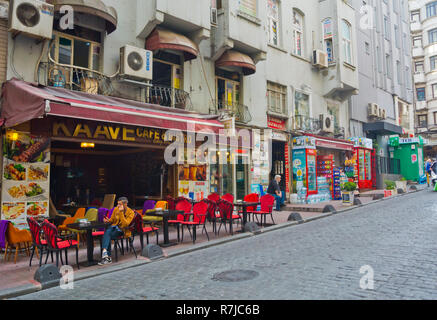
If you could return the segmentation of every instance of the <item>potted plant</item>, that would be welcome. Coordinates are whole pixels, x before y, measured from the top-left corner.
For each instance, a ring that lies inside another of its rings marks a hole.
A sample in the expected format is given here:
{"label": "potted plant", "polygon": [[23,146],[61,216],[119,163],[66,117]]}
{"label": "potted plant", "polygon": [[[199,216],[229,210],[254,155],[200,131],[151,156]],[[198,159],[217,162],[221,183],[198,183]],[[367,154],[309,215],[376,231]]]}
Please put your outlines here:
{"label": "potted plant", "polygon": [[405,177],[403,177],[399,180],[401,181],[395,181],[396,187],[396,189],[402,189],[406,194],[407,190],[407,179],[406,181]]}
{"label": "potted plant", "polygon": [[353,205],[354,201],[354,193],[357,188],[357,185],[353,182],[347,182],[342,185],[342,192],[341,190],[342,200],[343,204],[349,205]]}
{"label": "potted plant", "polygon": [[396,183],[393,181],[389,180],[385,180],[384,182],[386,186],[386,190],[384,190],[384,196],[386,197],[391,196],[397,194],[396,187]]}

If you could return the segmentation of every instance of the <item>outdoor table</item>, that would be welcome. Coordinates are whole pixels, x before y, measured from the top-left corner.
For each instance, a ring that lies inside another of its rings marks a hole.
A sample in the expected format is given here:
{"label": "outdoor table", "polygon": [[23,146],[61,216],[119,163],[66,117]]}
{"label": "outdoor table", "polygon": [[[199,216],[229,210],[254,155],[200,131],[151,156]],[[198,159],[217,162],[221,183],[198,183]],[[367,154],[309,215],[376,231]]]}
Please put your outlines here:
{"label": "outdoor table", "polygon": [[182,214],[185,212],[181,210],[152,210],[154,211],[150,211],[145,215],[161,217],[163,218],[163,225],[164,243],[160,245],[163,247],[167,247],[172,246],[178,244],[177,242],[170,242],[169,239],[169,231],[168,226],[169,228],[168,221],[171,219],[176,220],[178,214]]}
{"label": "outdoor table", "polygon": [[69,228],[83,231],[84,229],[87,233],[87,262],[85,266],[89,267],[90,266],[96,265],[98,262],[93,259],[94,247],[94,240],[92,234],[93,230],[96,229],[105,228],[110,225],[109,223],[94,221],[91,222],[86,224],[77,223],[69,224],[66,226]]}
{"label": "outdoor table", "polygon": [[244,227],[247,221],[247,207],[252,207],[252,206],[256,207],[256,206],[260,205],[260,202],[252,202],[238,201],[234,203],[234,206],[238,207],[242,207],[243,219],[242,224],[242,228],[241,232],[244,232]]}

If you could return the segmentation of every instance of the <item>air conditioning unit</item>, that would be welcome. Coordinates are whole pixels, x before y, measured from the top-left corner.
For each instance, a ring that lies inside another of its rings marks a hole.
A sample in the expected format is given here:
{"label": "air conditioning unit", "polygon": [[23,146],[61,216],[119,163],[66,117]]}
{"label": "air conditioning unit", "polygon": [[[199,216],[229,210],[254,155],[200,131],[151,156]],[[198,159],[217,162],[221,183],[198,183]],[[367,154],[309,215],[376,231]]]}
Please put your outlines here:
{"label": "air conditioning unit", "polygon": [[369,117],[378,117],[379,115],[379,106],[375,103],[369,103],[369,108],[368,113]]}
{"label": "air conditioning unit", "polygon": [[319,68],[327,68],[328,66],[328,54],[321,50],[314,50],[313,53],[313,65]]}
{"label": "air conditioning unit", "polygon": [[124,45],[120,50],[120,76],[124,77],[137,79],[144,80],[152,80],[153,76],[153,55],[152,51],[147,50],[132,46],[128,45]]}
{"label": "air conditioning unit", "polygon": [[328,133],[334,133],[334,117],[333,115],[325,114],[321,114],[319,118],[320,120],[321,131]]}
{"label": "air conditioning unit", "polygon": [[16,35],[16,34],[21,33],[40,39],[51,39],[52,35],[54,16],[54,6],[43,1],[35,0],[11,0],[9,8],[9,31]]}
{"label": "air conditioning unit", "polygon": [[218,25],[218,19],[217,12],[217,8],[211,8],[211,25],[216,26]]}

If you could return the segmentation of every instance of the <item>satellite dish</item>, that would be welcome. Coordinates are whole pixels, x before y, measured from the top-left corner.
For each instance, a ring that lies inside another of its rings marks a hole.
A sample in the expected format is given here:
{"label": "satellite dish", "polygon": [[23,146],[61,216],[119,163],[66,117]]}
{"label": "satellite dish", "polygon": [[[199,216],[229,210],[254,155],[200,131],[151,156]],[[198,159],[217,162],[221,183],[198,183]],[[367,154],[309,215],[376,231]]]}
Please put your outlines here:
{"label": "satellite dish", "polygon": [[128,56],[128,64],[131,69],[135,71],[139,71],[143,66],[143,60],[141,56],[138,52],[132,51]]}
{"label": "satellite dish", "polygon": [[40,14],[38,8],[36,8],[33,4],[27,3],[22,3],[17,7],[16,11],[16,15],[18,19],[24,26],[29,27],[33,27],[37,25],[40,21]]}

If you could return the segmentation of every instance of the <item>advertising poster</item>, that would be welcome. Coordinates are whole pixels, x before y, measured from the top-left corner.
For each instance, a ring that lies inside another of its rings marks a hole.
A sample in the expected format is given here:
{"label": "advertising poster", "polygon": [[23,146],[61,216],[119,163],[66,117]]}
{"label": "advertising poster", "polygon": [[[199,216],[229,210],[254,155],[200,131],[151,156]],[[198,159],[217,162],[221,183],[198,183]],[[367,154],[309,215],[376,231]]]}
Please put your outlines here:
{"label": "advertising poster", "polygon": [[200,201],[208,195],[209,184],[207,180],[207,170],[208,166],[205,164],[185,164],[178,166],[178,196],[182,196],[188,198],[192,198],[193,200]]}
{"label": "advertising poster", "polygon": [[48,217],[49,211],[49,195],[50,191],[49,187],[50,177],[50,139],[48,138],[34,136],[27,133],[12,131],[7,131],[3,139],[2,198],[1,218],[12,222],[14,226],[20,229],[28,229],[26,217]]}

